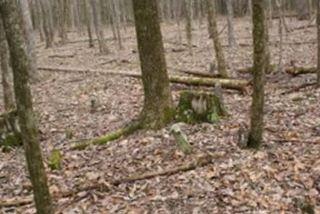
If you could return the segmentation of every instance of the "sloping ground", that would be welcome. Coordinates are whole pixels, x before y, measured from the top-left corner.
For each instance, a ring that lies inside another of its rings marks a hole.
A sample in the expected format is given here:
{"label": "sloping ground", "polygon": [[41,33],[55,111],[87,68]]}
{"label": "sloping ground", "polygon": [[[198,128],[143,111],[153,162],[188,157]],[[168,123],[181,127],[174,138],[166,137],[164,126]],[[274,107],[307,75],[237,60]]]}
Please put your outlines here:
{"label": "sloping ground", "polygon": [[[312,87],[302,89],[297,92],[288,92],[293,88],[315,79],[314,74],[293,78],[285,74],[274,74],[268,78],[265,115],[266,127],[263,148],[259,151],[240,150],[237,146],[237,130],[241,124],[248,124],[250,101],[250,97],[231,92],[225,93],[225,101],[230,117],[215,124],[183,125],[182,129],[187,135],[194,149],[194,154],[185,157],[178,149],[168,131],[170,127],[157,132],[151,131],[140,131],[124,139],[112,142],[105,146],[91,147],[84,151],[70,151],[70,147],[75,141],[99,136],[122,126],[136,117],[141,109],[143,101],[143,92],[140,81],[131,78],[99,75],[47,72],[43,72],[44,81],[33,86],[35,107],[39,115],[42,147],[46,161],[53,148],[59,148],[63,154],[63,171],[48,171],[51,192],[55,194],[68,191],[77,192],[77,194],[55,200],[58,210],[63,213],[299,213],[302,204],[314,204],[316,211],[320,211],[320,90]],[[138,71],[138,56],[132,50],[136,50],[135,41],[131,38],[125,39],[126,49],[117,53],[116,44],[110,44],[114,55],[100,56],[95,49],[88,49],[86,43],[80,42],[49,50],[39,49],[39,64],[43,66],[52,66],[125,70]],[[23,198],[31,195],[30,183],[27,177],[22,148],[8,153],[0,153],[0,201],[14,197]],[[204,27],[196,36],[196,41],[204,41],[194,48],[195,53],[193,61],[187,53],[187,49],[181,52],[171,52],[172,48],[177,48],[176,44],[166,43],[168,66],[204,71],[209,63],[211,57],[208,46],[209,42]],[[219,156],[210,164],[190,171],[177,173],[169,176],[160,176],[130,183],[125,182],[117,186],[110,184],[115,180],[139,174],[162,171],[191,163],[208,152]],[[293,60],[297,60],[297,64],[313,65],[315,61],[315,46],[309,44],[296,47],[286,46],[284,57],[286,66]],[[235,51],[227,50],[227,56],[233,68],[249,66],[252,52],[250,47],[241,47]],[[28,204],[24,206],[0,208],[3,213],[34,213],[34,204]],[[237,21],[237,37],[242,38],[250,35],[248,22]],[[292,39],[299,41],[315,37],[315,29],[307,29],[298,34],[291,35]],[[80,192],[76,189],[96,183],[103,184],[109,188],[97,188]],[[165,41],[174,40],[174,29],[170,26],[165,26]],[[176,102],[182,86],[172,85],[173,95]],[[90,106],[93,99],[99,106],[92,112]],[[273,56],[277,57],[277,49],[273,47]],[[233,76],[250,77],[245,75],[233,73]],[[72,139],[66,139],[70,133],[74,133]],[[128,35],[134,31],[128,29]],[[122,61],[113,61],[119,57]]]}

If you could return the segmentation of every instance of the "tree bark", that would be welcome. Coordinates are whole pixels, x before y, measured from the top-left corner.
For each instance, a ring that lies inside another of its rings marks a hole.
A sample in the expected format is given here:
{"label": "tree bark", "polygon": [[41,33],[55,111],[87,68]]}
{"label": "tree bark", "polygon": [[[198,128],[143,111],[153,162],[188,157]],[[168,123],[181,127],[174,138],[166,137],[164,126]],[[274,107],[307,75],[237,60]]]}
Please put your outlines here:
{"label": "tree bark", "polygon": [[18,6],[16,1],[0,1],[0,13],[3,23],[10,52],[12,69],[13,69],[14,83],[14,88],[17,105],[18,116],[27,163],[33,189],[35,202],[38,214],[49,214],[53,213],[53,208],[48,186],[47,183],[47,179],[41,153],[35,116],[33,110],[31,91],[29,85],[28,73],[30,72],[31,68],[29,57],[27,53],[25,41],[23,37],[23,33],[18,10]]}
{"label": "tree bark", "polygon": [[173,119],[173,104],[167,71],[162,38],[160,27],[158,12],[157,1],[143,0],[133,0],[133,4],[135,21],[137,40],[139,52],[142,75],[142,79],[145,97],[143,111],[142,110],[141,118],[146,128],[157,129],[161,128]]}
{"label": "tree bark", "polygon": [[234,16],[233,11],[233,4],[232,0],[227,0],[227,10],[228,16],[227,14],[228,30],[228,38],[229,46],[233,48],[234,47],[236,46],[236,41],[234,33],[233,16]]}
{"label": "tree bark", "polygon": [[109,49],[107,47],[106,42],[104,37],[104,33],[102,28],[101,19],[101,13],[99,5],[98,7],[99,1],[97,0],[91,0],[90,3],[91,3],[93,18],[94,25],[99,46],[99,50],[101,54],[107,54],[109,53]]}
{"label": "tree bark", "polygon": [[265,72],[267,68],[266,60],[267,56],[266,26],[266,22],[264,6],[265,6],[264,1],[266,0],[252,0],[253,16],[252,14],[253,24],[253,32],[254,54],[253,59],[254,63],[253,70],[253,90],[251,112],[251,119],[250,117],[251,127],[248,139],[248,144],[247,144],[249,148],[259,148],[262,142],[263,138],[263,119],[264,97]]}
{"label": "tree bark", "polygon": [[320,1],[318,1],[316,2],[317,6],[317,30],[318,50],[317,49],[318,53],[317,68],[317,87],[320,87]]}
{"label": "tree bark", "polygon": [[207,15],[209,28],[209,32],[210,36],[213,40],[216,57],[218,66],[219,73],[221,76],[222,77],[226,78],[228,77],[225,59],[224,54],[221,43],[220,43],[218,30],[217,25],[216,14],[213,2],[212,0],[206,0],[207,11]]}
{"label": "tree bark", "polygon": [[35,38],[33,26],[31,18],[29,5],[28,1],[24,0],[19,0],[22,16],[24,31],[25,38],[27,42],[27,52],[29,56],[31,65],[30,76],[32,81],[35,82],[39,80],[39,74],[37,68],[37,64],[35,48]]}
{"label": "tree bark", "polygon": [[83,15],[85,20],[86,28],[87,26],[87,31],[89,39],[89,48],[95,47],[94,46],[94,44],[92,34],[92,17],[87,0],[82,0],[83,13],[84,13]]}
{"label": "tree bark", "polygon": [[9,56],[7,42],[5,36],[4,28],[3,27],[2,21],[0,18],[0,66],[1,70],[2,82],[4,101],[4,107],[6,112],[7,112],[15,108],[14,94],[13,90],[12,77],[11,69],[9,63]]}

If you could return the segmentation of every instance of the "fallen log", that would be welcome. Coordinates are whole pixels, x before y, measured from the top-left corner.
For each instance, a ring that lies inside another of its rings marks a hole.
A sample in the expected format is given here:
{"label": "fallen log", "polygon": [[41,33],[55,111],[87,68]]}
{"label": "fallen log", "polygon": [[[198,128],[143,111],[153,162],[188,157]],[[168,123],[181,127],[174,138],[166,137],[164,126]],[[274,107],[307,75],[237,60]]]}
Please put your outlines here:
{"label": "fallen log", "polygon": [[313,67],[292,67],[285,69],[286,72],[291,75],[296,76],[304,74],[316,73],[317,72],[317,68]]}
{"label": "fallen log", "polygon": [[[213,87],[217,84],[220,84],[222,88],[228,89],[237,90],[243,93],[246,92],[246,89],[250,82],[246,80],[236,79],[227,79],[209,78],[189,77],[185,76],[171,75],[170,74],[169,79],[171,83],[176,83],[188,85],[199,86]],[[86,69],[68,68],[43,67],[39,67],[38,70],[57,72],[62,72],[66,73],[71,72],[77,73],[92,74],[97,75],[95,74],[106,75],[117,75],[130,77],[137,78],[141,78],[141,74],[134,72],[123,71],[105,70]]]}

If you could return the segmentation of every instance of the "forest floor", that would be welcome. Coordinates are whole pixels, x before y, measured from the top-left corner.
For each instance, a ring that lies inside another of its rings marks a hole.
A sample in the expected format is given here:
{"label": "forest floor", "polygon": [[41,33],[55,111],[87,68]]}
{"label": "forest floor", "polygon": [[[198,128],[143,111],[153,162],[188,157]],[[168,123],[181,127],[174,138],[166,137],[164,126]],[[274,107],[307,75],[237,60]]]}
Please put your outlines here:
{"label": "forest floor", "polygon": [[[193,153],[187,156],[180,152],[169,132],[170,126],[159,131],[139,131],[129,136],[109,143],[103,146],[91,146],[82,151],[70,150],[71,146],[80,139],[90,139],[118,129],[137,117],[143,105],[143,90],[140,80],[124,76],[84,73],[41,71],[42,81],[33,85],[34,105],[38,115],[41,135],[41,144],[46,164],[53,149],[59,149],[63,155],[63,163],[62,170],[47,170],[51,193],[55,195],[70,191],[76,193],[54,198],[58,213],[299,213],[303,205],[313,205],[316,213],[320,213],[320,90],[312,86],[293,91],[298,86],[315,81],[317,75],[311,74],[293,77],[283,72],[276,72],[267,76],[265,111],[265,127],[263,147],[259,151],[241,150],[237,145],[237,131],[241,124],[249,124],[249,115],[251,99],[250,94],[245,95],[232,91],[225,91],[224,96],[225,105],[231,116],[215,124],[182,125],[182,128],[193,147]],[[105,56],[98,53],[97,43],[91,50],[83,37],[69,35],[70,41],[79,41],[45,50],[43,43],[38,44],[38,61],[39,67],[90,69],[139,72],[139,62],[135,38],[134,27],[122,29],[124,49],[118,50],[118,43],[112,40],[111,32],[108,32],[108,43],[111,53]],[[214,57],[213,46],[208,36],[205,24],[195,23],[193,33],[194,38],[193,57],[190,56],[186,47],[180,44],[176,24],[162,25],[169,74],[176,72],[174,68],[195,70],[201,72],[208,71],[210,63]],[[7,153],[0,153],[0,202],[12,199],[29,201],[32,195],[31,185],[27,175],[23,149],[19,148]],[[293,60],[298,65],[308,67],[315,66],[317,57],[316,28],[308,27],[303,29],[296,29],[286,35],[283,55],[284,67],[289,67]],[[129,177],[133,175],[157,172],[192,163],[208,152],[218,156],[212,163],[195,169],[170,175],[159,176],[134,182],[124,182],[118,185],[112,185],[112,181]],[[252,66],[252,46],[242,45],[234,49],[224,47],[230,74],[234,77],[250,79],[250,75],[237,73],[236,69]],[[236,35],[238,44],[252,44],[250,19],[235,19]],[[275,19],[270,34],[272,63],[277,64],[279,55],[277,23]],[[35,213],[34,203],[27,203],[23,205],[8,207],[0,207],[1,213]],[[179,92],[188,87],[199,91],[200,87],[190,87],[174,84],[172,89],[174,100],[178,101]],[[289,28],[307,25],[309,23],[287,19]],[[103,184],[104,188],[94,188],[81,191],[77,190],[94,184]],[[90,106],[93,99],[97,101],[98,107],[93,113]],[[227,45],[226,29],[221,35],[223,44]],[[220,20],[220,27],[225,26],[225,21]]]}

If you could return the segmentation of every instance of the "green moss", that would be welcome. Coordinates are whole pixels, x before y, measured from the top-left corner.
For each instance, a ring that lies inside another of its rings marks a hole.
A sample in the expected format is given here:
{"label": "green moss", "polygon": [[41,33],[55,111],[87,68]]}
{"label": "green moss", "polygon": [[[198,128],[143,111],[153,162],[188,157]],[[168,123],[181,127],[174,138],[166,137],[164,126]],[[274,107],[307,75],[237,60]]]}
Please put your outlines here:
{"label": "green moss", "polygon": [[17,134],[12,133],[8,134],[0,144],[0,146],[4,146],[3,147],[2,151],[5,152],[9,151],[12,149],[10,148],[18,147],[23,145],[22,140],[20,134]]}
{"label": "green moss", "polygon": [[51,170],[60,170],[62,167],[62,156],[60,151],[55,149],[54,149],[51,154],[49,158],[48,166],[49,166]]}
{"label": "green moss", "polygon": [[205,122],[214,123],[218,121],[222,117],[227,115],[227,113],[219,98],[213,94],[203,92],[199,92],[183,91],[181,94],[179,104],[177,110],[177,120],[180,121],[191,124],[201,122]]}

